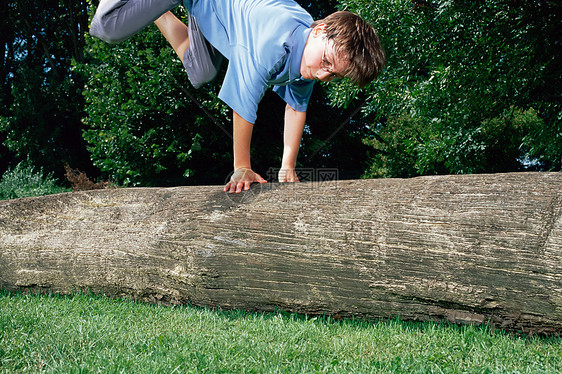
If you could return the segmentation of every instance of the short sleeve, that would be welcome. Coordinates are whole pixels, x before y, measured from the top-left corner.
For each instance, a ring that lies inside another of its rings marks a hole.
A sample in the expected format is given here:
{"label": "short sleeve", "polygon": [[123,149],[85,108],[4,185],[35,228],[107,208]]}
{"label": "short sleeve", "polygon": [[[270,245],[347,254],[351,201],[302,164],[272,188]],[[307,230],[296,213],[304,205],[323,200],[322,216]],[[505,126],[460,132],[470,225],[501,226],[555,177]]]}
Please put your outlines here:
{"label": "short sleeve", "polygon": [[277,93],[290,107],[297,111],[303,112],[307,110],[308,103],[311,96],[314,84],[314,81],[304,80],[300,80],[287,85],[279,86],[274,86],[273,91]]}
{"label": "short sleeve", "polygon": [[218,97],[243,118],[252,124],[256,122],[258,105],[268,87],[265,69],[255,62],[249,55],[247,51],[244,47],[233,47],[231,56],[225,77]]}

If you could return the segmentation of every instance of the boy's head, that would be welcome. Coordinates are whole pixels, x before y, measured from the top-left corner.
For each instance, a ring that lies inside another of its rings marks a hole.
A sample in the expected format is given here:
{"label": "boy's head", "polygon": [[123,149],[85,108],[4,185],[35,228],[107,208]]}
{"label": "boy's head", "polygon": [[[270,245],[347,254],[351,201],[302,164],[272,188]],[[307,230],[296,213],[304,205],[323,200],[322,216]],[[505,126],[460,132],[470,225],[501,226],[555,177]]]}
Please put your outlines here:
{"label": "boy's head", "polygon": [[332,45],[337,58],[345,62],[346,68],[345,75],[355,84],[360,87],[363,87],[375,78],[385,66],[385,54],[375,29],[359,16],[353,13],[346,11],[338,11],[323,19],[315,21],[311,27],[315,28],[322,25],[327,39]]}

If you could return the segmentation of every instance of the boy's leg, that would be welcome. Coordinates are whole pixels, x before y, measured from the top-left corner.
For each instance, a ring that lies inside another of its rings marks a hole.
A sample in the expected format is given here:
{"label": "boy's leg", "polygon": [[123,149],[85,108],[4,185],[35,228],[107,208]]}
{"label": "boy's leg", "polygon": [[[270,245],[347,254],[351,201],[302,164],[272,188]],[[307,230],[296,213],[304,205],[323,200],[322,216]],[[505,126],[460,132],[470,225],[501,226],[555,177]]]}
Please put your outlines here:
{"label": "boy's leg", "polygon": [[156,20],[154,22],[162,34],[170,44],[180,59],[181,61],[190,42],[188,27],[172,13],[168,11]]}
{"label": "boy's leg", "polygon": [[192,85],[197,88],[208,82],[212,81],[216,76],[220,68],[223,58],[222,54],[217,50],[205,39],[198,26],[195,17],[190,16],[188,30],[190,43],[183,56],[182,62]]}
{"label": "boy's leg", "polygon": [[204,84],[214,79],[217,74],[222,62],[223,56],[213,47],[209,44],[200,31],[193,16],[189,16],[189,26],[186,25],[170,12],[167,12],[154,22],[155,23],[182,61],[190,82],[195,88],[199,88]]}
{"label": "boy's leg", "polygon": [[110,43],[117,43],[126,39],[137,33],[142,29],[153,22],[163,14],[181,3],[181,0],[101,0],[91,24],[90,30],[90,34]]}

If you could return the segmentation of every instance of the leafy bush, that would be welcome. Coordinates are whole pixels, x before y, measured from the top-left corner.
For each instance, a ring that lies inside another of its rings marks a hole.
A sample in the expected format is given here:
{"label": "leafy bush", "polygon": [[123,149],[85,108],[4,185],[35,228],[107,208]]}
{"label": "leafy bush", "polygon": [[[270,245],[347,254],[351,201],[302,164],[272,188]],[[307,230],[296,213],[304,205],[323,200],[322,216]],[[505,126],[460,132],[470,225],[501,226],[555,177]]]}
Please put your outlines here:
{"label": "leafy bush", "polygon": [[[155,26],[151,25],[137,35],[122,43],[111,45],[86,34],[86,64],[75,64],[75,71],[79,71],[87,80],[83,93],[86,102],[83,137],[86,142],[94,165],[100,169],[103,177],[124,186],[185,184],[194,178],[195,170],[201,170],[207,175],[219,174],[223,179],[231,165],[230,157],[215,157],[208,149],[207,143],[217,141],[225,144],[221,148],[227,156],[231,147],[229,138],[221,130],[221,125],[229,123],[230,113],[217,97],[218,86],[209,85],[197,91],[190,86],[180,61]],[[186,14],[181,7],[176,10],[180,18],[184,18]]]}
{"label": "leafy bush", "polygon": [[538,167],[542,162],[529,156],[536,153],[533,138],[529,135],[544,127],[544,122],[533,108],[525,110],[512,107],[506,109],[496,117],[484,120],[475,128],[465,127],[449,133],[444,130],[442,121],[437,118],[428,121],[422,117],[405,115],[389,119],[387,123],[379,129],[376,137],[365,139],[365,143],[378,151],[372,156],[371,165],[364,175],[370,177],[386,177],[390,176],[409,177],[421,174],[444,174],[450,171],[461,173],[469,173],[491,171],[506,171],[524,168],[529,169]]}
{"label": "leafy bush", "polygon": [[[342,4],[366,18],[378,29],[388,57],[388,68],[381,77],[365,89],[367,97],[364,113],[370,126],[365,143],[373,147],[370,165],[364,176],[404,177],[425,174],[496,172],[525,170],[531,167],[542,170],[560,170],[562,165],[561,66],[558,62],[562,56],[557,44],[559,8],[531,1],[511,2],[467,2],[445,1],[434,2],[342,0]],[[358,93],[348,84],[332,87],[331,98],[336,105],[347,106]]]}
{"label": "leafy bush", "polygon": [[4,200],[11,199],[34,196],[39,196],[64,192],[69,190],[57,185],[52,173],[45,175],[42,168],[36,170],[34,166],[30,165],[29,161],[23,161],[18,164],[12,169],[8,169],[3,175],[0,181],[0,200]]}

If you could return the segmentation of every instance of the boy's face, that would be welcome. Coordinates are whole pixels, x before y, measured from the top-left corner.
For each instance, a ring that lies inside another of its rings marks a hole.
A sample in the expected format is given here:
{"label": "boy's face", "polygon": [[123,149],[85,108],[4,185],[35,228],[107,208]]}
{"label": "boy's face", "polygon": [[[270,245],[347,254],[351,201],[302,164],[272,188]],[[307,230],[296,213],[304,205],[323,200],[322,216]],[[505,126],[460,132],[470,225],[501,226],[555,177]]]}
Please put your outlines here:
{"label": "boy's face", "polygon": [[326,39],[325,24],[320,24],[311,31],[304,49],[303,56],[301,62],[300,73],[304,79],[326,81],[330,81],[341,78],[345,76],[345,72],[348,67],[348,62],[342,59],[337,57],[332,40]]}

